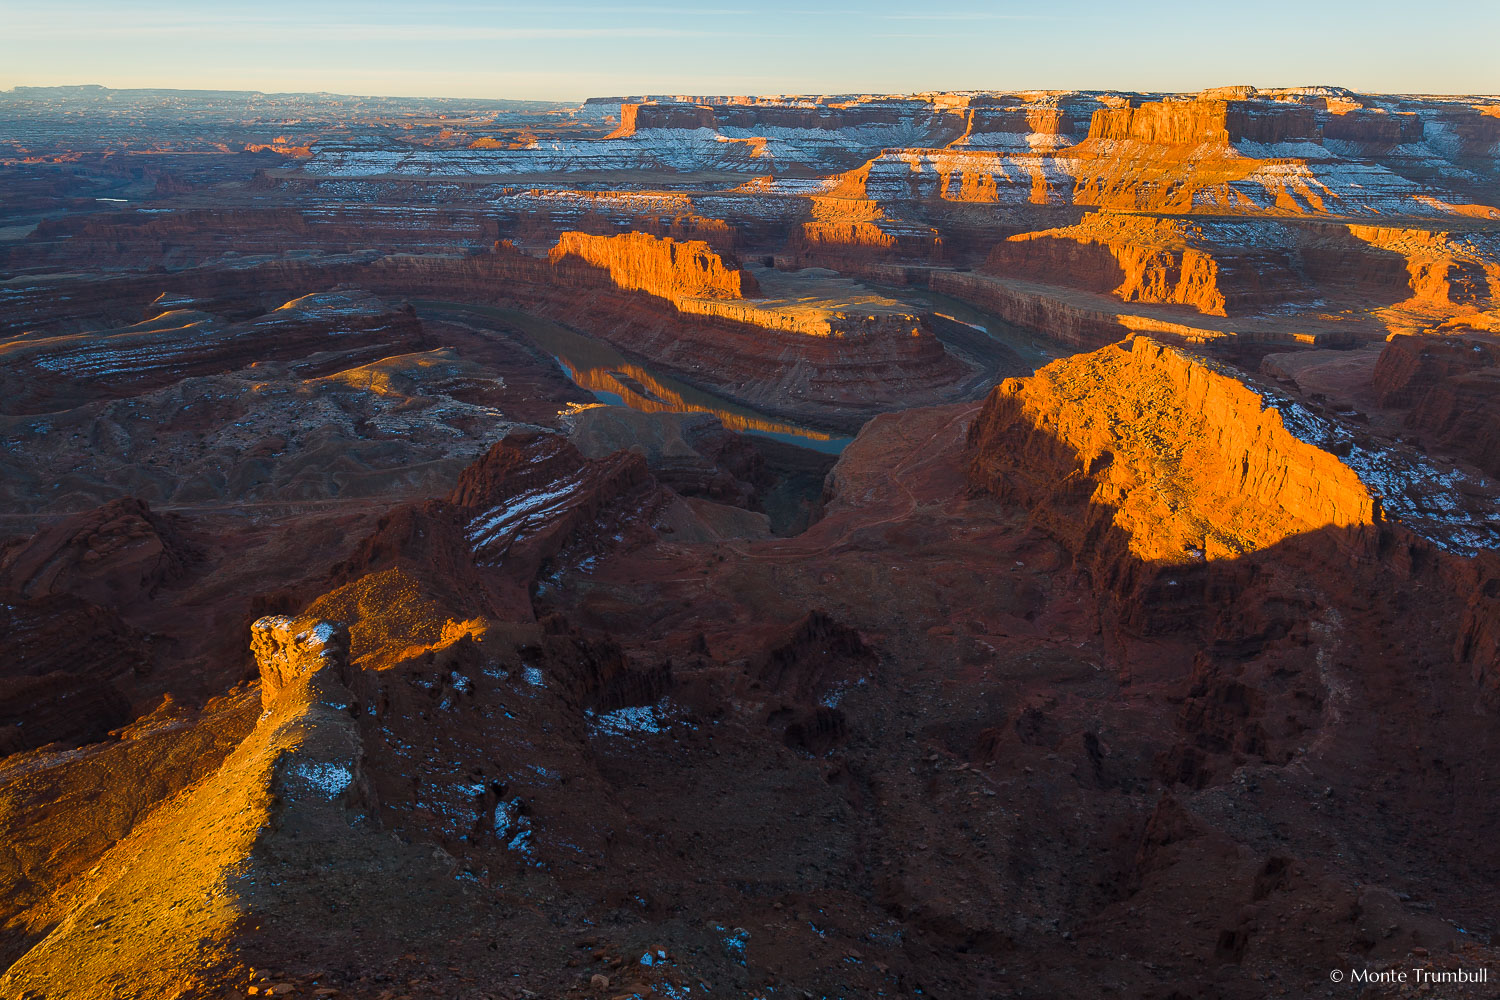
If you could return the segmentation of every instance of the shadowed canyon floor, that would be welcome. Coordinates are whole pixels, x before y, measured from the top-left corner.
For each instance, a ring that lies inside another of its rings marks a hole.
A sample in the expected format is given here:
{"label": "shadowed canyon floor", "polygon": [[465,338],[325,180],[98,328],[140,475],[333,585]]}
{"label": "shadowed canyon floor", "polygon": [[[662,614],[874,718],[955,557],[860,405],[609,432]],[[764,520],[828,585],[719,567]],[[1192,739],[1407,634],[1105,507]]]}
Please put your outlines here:
{"label": "shadowed canyon floor", "polygon": [[[1499,968],[1494,790],[1500,778],[1500,306],[1500,99],[1367,95],[1331,88],[1165,95],[1059,92],[721,99],[677,96],[558,105],[282,96],[262,106],[222,94],[19,88],[0,97],[0,784],[0,996],[38,1000],[332,996],[359,998],[1053,997],[1486,996],[1488,987],[1415,978]],[[1406,983],[1329,985],[1334,970],[1409,974]]]}

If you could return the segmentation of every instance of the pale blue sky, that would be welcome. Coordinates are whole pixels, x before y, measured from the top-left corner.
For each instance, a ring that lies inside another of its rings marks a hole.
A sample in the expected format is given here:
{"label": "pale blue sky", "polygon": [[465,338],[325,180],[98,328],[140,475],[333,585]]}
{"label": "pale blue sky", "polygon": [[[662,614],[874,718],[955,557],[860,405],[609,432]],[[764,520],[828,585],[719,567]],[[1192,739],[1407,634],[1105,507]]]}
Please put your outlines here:
{"label": "pale blue sky", "polygon": [[517,3],[261,0],[103,2],[99,0],[0,0],[0,86],[96,83],[114,87],[224,88],[411,96],[554,99],[630,93],[904,92],[933,89],[1119,89],[1185,91],[1243,82],[1263,87],[1326,83],[1368,91],[1500,94],[1500,0],[1472,0],[1196,3],[1179,0],[1085,0],[1064,4],[935,0],[807,5],[775,0],[639,4],[599,2]]}

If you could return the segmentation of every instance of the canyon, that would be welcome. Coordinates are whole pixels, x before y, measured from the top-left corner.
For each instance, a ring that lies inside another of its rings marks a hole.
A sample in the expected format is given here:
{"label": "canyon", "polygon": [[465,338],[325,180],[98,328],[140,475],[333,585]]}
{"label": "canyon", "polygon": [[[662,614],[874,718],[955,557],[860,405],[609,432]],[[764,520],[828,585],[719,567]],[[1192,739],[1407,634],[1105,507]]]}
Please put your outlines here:
{"label": "canyon", "polygon": [[115,998],[964,997],[1250,998],[1324,995],[1330,969],[1455,971],[1494,965],[1500,606],[1500,99],[1228,87],[1192,94],[1060,91],[596,98],[580,104],[22,87],[0,93],[0,996],[45,1000]]}

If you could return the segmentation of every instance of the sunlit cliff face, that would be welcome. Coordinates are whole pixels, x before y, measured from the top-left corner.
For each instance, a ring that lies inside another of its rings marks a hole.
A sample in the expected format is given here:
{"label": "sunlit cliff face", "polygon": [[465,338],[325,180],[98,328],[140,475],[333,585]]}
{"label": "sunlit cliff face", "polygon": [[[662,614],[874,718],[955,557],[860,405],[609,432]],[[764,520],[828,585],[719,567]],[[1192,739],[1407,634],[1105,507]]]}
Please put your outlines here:
{"label": "sunlit cliff face", "polygon": [[[1111,347],[1080,358],[1056,361],[1027,380],[1008,380],[999,387],[976,422],[976,440],[995,442],[992,452],[1034,457],[1039,468],[1072,465],[1075,484],[1128,540],[1130,553],[1142,562],[1180,564],[1240,556],[1325,527],[1356,529],[1376,523],[1376,503],[1360,477],[1332,454],[1301,439],[1288,429],[1282,412],[1240,382],[1142,337],[1125,347]],[[989,470],[993,477],[1038,475],[1023,469]],[[985,477],[986,448],[982,442],[976,468]]]}
{"label": "sunlit cliff face", "polygon": [[1400,257],[1409,276],[1410,297],[1376,312],[1393,334],[1457,327],[1500,333],[1500,256],[1492,243],[1433,230],[1352,224],[1347,227],[1352,237],[1380,251]]}
{"label": "sunlit cliff face", "polygon": [[703,241],[680,242],[671,238],[636,232],[609,237],[570,232],[563,234],[549,256],[554,262],[574,257],[596,267],[607,269],[616,286],[624,290],[639,291],[674,301],[685,298],[713,298],[736,299],[752,296],[758,291],[753,278],[732,263],[728,264]]}
{"label": "sunlit cliff face", "polygon": [[995,272],[1045,273],[1048,268],[1070,267],[1076,272],[1099,272],[1100,285],[1123,302],[1187,304],[1203,315],[1227,316],[1225,296],[1218,285],[1219,264],[1210,253],[1201,248],[1201,236],[1191,224],[1109,212],[1094,212],[1086,216],[1079,225],[1009,237],[992,252],[986,267]]}
{"label": "sunlit cliff face", "polygon": [[[905,303],[877,295],[846,279],[811,276],[785,277],[771,270],[762,271],[766,288],[751,271],[740,268],[732,256],[715,253],[705,241],[686,241],[634,231],[614,236],[599,236],[578,232],[564,232],[548,255],[554,267],[579,262],[608,273],[610,281],[622,291],[641,292],[669,302],[679,313],[713,317],[758,328],[820,338],[907,336],[921,338],[930,333]],[[808,245],[851,248],[858,246],[894,247],[897,241],[868,223],[847,224],[840,221],[820,230],[821,223],[807,223],[802,234]],[[822,233],[816,240],[809,237],[808,232]]]}

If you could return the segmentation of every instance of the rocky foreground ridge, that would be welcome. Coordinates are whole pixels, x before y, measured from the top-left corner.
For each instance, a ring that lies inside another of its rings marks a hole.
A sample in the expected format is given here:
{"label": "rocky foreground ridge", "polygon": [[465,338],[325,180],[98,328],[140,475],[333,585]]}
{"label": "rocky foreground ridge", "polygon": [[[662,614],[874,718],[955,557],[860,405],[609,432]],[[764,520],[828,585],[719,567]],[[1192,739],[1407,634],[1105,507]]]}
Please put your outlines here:
{"label": "rocky foreground ridge", "polygon": [[[828,475],[821,518],[795,537],[772,537],[762,515],[664,486],[665,453],[585,453],[555,432],[512,432],[466,469],[445,498],[394,505],[281,598],[285,611],[241,627],[253,674],[196,709],[167,703],[100,742],[85,734],[5,758],[0,783],[7,845],[4,991],[20,996],[215,996],[236,990],[501,996],[783,991],[1043,996],[1085,982],[1135,995],[1304,996],[1334,967],[1422,964],[1439,969],[1490,962],[1488,874],[1500,864],[1485,832],[1496,627],[1493,483],[1462,465],[1438,472],[1459,509],[1436,511],[1431,460],[1388,443],[1378,470],[1362,462],[1381,431],[1293,388],[1140,337],[1001,383],[984,402],[887,414],[869,423]],[[21,603],[50,590],[107,601],[87,570],[181,595],[178,542],[38,576],[40,547],[77,545],[57,534],[3,563]],[[155,538],[180,530],[137,508]]]}

